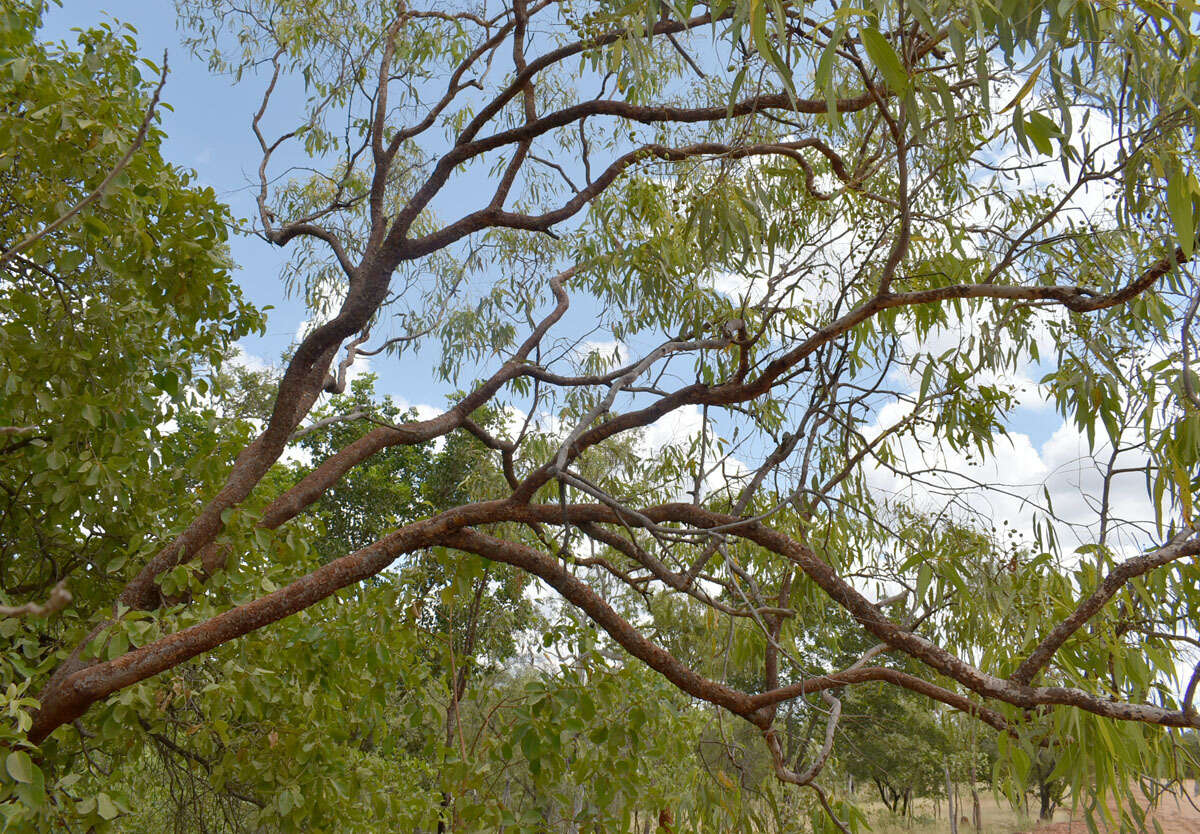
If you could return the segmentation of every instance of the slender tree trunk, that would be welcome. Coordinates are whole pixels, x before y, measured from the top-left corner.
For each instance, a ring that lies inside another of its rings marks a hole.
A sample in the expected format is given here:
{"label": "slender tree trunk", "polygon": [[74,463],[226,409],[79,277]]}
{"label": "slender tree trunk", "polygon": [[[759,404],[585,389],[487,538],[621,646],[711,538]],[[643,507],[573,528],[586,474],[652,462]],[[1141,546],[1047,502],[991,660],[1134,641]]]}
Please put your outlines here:
{"label": "slender tree trunk", "polygon": [[[453,611],[451,613],[448,637],[450,644],[450,674],[451,700],[447,710],[444,728],[445,734],[445,743],[448,748],[453,745],[457,734],[461,745],[461,729],[459,705],[468,684],[470,670],[469,664],[474,655],[481,601],[490,574],[490,568],[485,570],[481,578],[477,580],[467,622],[467,631],[464,642],[463,663],[460,667],[455,664],[454,631]],[[446,834],[448,819],[452,817],[453,796],[447,792],[443,792],[441,805],[443,809],[438,821],[438,834]],[[465,758],[467,750],[463,749],[459,751]]]}
{"label": "slender tree trunk", "polygon": [[568,834],[576,834],[579,829],[576,821],[583,808],[584,800],[583,789],[577,786],[573,801],[571,813],[571,817],[567,822],[565,829]]}
{"label": "slender tree trunk", "polygon": [[947,794],[947,810],[951,834],[958,834],[958,812],[955,793],[955,787],[952,782],[949,763],[947,761],[944,766]]}
{"label": "slender tree trunk", "polygon": [[1039,783],[1039,792],[1040,800],[1039,819],[1045,821],[1050,821],[1053,816],[1053,804],[1051,791],[1049,782],[1044,781]]}
{"label": "slender tree trunk", "polygon": [[977,789],[977,740],[975,723],[971,723],[970,748],[971,753],[969,777],[972,800],[972,820],[974,829],[978,834],[982,833],[982,817],[979,793]]}
{"label": "slender tree trunk", "polygon": [[873,780],[876,786],[882,801],[889,810],[893,810],[893,803],[889,801],[888,797],[885,792],[884,786],[881,781],[876,776]]}

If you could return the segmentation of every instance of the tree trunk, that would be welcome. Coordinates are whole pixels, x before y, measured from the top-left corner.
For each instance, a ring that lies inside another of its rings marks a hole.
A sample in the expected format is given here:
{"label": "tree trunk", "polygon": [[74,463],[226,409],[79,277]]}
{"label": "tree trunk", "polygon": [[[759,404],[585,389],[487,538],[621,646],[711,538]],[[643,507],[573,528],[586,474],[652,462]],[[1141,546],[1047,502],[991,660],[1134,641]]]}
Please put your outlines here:
{"label": "tree trunk", "polygon": [[970,763],[969,780],[972,799],[972,818],[973,826],[977,834],[982,834],[982,817],[979,793],[977,789],[977,768],[978,760],[977,755],[976,724],[971,722],[970,741],[970,748],[971,752]]}
{"label": "tree trunk", "polygon": [[875,777],[873,780],[877,787],[881,800],[890,811],[894,812],[896,802],[895,798],[889,799],[888,793],[885,790],[885,786],[879,778]]}
{"label": "tree trunk", "polygon": [[1049,782],[1041,782],[1039,785],[1040,807],[1039,812],[1039,819],[1045,821],[1050,821],[1053,817],[1053,804],[1050,786]]}
{"label": "tree trunk", "polygon": [[956,803],[956,798],[952,781],[949,764],[945,762],[944,766],[947,794],[947,810],[951,834],[958,834],[958,811]]}

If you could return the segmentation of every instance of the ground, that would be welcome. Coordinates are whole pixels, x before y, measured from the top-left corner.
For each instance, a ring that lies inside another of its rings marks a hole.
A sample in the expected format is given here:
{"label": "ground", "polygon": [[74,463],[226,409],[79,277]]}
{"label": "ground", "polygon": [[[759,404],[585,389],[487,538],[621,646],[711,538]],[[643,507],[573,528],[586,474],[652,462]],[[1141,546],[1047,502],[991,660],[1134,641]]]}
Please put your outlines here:
{"label": "ground", "polygon": [[[1193,805],[1185,798],[1177,798],[1167,797],[1153,816],[1161,828],[1162,834],[1200,834],[1200,797],[1192,797]],[[1073,821],[1060,819],[1069,813],[1061,810],[1055,817],[1061,820],[1050,825],[1036,827],[1031,834],[1085,834],[1088,830],[1086,823],[1079,819]]]}
{"label": "ground", "polygon": [[[1003,802],[998,803],[989,791],[981,791],[981,807],[984,826],[982,834],[1087,834],[1088,828],[1080,812],[1072,820],[1070,808],[1057,810],[1053,824],[1039,826],[1031,824],[1028,817]],[[921,800],[916,803],[913,820],[903,820],[891,814],[880,803],[867,801],[865,805],[873,834],[946,834],[950,829],[944,814],[945,808],[944,802],[937,806],[929,800]],[[1191,797],[1193,806],[1186,797],[1166,797],[1152,817],[1159,823],[1162,834],[1200,834],[1200,791]],[[959,834],[974,834],[974,829],[969,824],[959,823]],[[962,803],[963,810],[969,814],[970,802],[969,793]],[[1031,809],[1036,816],[1036,805]],[[1146,831],[1154,833],[1152,826]],[[1106,834],[1116,834],[1114,829]]]}

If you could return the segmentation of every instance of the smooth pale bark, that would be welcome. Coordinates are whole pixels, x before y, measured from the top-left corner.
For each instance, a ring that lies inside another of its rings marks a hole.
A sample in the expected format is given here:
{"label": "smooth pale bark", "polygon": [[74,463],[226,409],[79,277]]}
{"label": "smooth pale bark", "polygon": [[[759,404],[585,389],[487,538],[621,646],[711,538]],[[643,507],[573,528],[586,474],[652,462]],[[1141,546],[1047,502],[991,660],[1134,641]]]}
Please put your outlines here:
{"label": "smooth pale bark", "polygon": [[951,774],[950,766],[948,762],[944,764],[945,782],[947,793],[947,800],[949,824],[951,834],[958,834],[958,809]]}

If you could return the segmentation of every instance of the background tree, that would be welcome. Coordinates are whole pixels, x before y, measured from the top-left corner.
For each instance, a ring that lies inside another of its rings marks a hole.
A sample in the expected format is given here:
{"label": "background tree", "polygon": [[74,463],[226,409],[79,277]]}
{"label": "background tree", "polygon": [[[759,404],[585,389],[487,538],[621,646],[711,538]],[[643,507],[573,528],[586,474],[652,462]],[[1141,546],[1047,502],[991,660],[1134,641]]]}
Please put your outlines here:
{"label": "background tree", "polygon": [[[12,830],[30,826],[29,814],[69,800],[66,774],[36,767],[23,745],[38,681],[57,661],[56,651],[86,633],[96,612],[109,609],[124,582],[123,573],[145,530],[171,527],[190,512],[219,476],[209,457],[233,453],[243,437],[209,438],[186,458],[171,459],[168,424],[208,385],[198,368],[217,361],[241,335],[261,327],[262,317],[246,303],[229,276],[225,242],[230,215],[211,190],[194,184],[189,173],[163,161],[156,122],[161,68],[138,58],[129,32],[107,27],[84,32],[73,51],[50,47],[34,37],[44,4],[16,2],[0,9],[0,263],[0,547],[0,598],[5,603],[38,603],[65,589],[71,600],[52,616],[3,619],[0,685],[7,759],[0,811]],[[112,819],[122,806],[102,790],[80,797],[78,825]],[[113,657],[129,648],[128,641],[109,643]]]}
{"label": "background tree", "polygon": [[950,741],[939,724],[937,714],[903,691],[882,685],[876,685],[856,690],[843,703],[845,735],[847,743],[843,766],[861,783],[873,785],[889,811],[907,816],[914,798],[939,794],[944,783],[943,765],[951,750]]}

